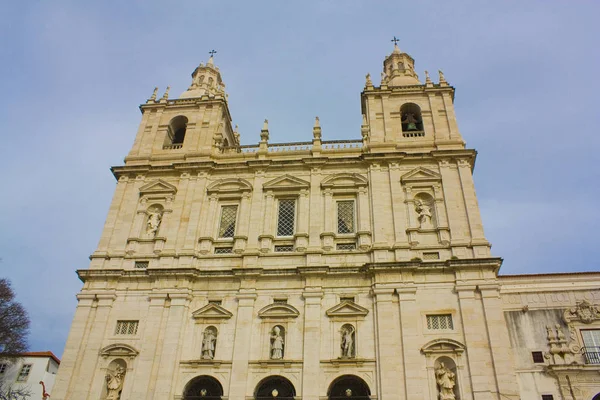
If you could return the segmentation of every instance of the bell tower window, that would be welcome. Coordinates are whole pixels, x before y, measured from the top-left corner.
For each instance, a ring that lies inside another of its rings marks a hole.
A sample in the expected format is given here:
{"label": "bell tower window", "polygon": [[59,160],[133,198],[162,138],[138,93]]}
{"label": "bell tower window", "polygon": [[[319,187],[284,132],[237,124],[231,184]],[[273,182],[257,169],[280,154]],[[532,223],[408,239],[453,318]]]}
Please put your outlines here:
{"label": "bell tower window", "polygon": [[187,117],[183,116],[177,116],[170,121],[167,130],[167,145],[180,145],[178,148],[183,144],[187,128],[188,121]]}
{"label": "bell tower window", "polygon": [[421,137],[425,135],[424,130],[422,117],[421,110],[419,106],[413,103],[406,103],[400,108],[401,114],[401,120],[403,137]]}

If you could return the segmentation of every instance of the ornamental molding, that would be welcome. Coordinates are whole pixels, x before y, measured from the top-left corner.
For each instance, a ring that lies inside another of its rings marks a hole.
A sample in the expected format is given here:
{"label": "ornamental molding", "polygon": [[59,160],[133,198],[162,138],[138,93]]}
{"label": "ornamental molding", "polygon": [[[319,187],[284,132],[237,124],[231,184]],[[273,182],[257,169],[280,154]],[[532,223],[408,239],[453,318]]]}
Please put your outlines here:
{"label": "ornamental molding", "polygon": [[283,303],[274,303],[268,305],[264,307],[257,313],[260,318],[297,318],[300,313],[296,308],[291,305]]}
{"label": "ornamental molding", "polygon": [[296,177],[287,174],[280,177],[274,179],[268,182],[263,185],[263,191],[273,191],[284,190],[299,191],[303,189],[310,189],[310,183],[306,181]]}
{"label": "ornamental molding", "polygon": [[149,183],[142,186],[139,191],[140,196],[147,195],[173,195],[177,193],[177,188],[173,185],[161,179],[157,180]]}
{"label": "ornamental molding", "polygon": [[334,306],[326,311],[326,315],[331,318],[334,317],[338,318],[341,317],[364,317],[368,314],[369,310],[349,300],[345,300]]}
{"label": "ornamental molding", "polygon": [[214,303],[208,303],[208,304],[192,313],[192,318],[197,319],[230,319],[233,315],[231,312],[219,305]]}
{"label": "ornamental molding", "polygon": [[563,314],[563,318],[566,323],[569,324],[574,321],[581,322],[585,324],[589,324],[597,320],[600,320],[600,307],[593,305],[587,301],[583,300],[576,303],[576,306],[565,310]]}
{"label": "ornamental molding", "polygon": [[401,177],[401,182],[405,184],[415,183],[432,182],[441,182],[441,175],[433,171],[423,167],[418,167],[409,172],[405,174]]}
{"label": "ornamental molding", "polygon": [[100,350],[100,355],[103,357],[125,357],[132,358],[136,357],[139,353],[135,348],[129,345],[122,343],[112,344],[107,346]]}
{"label": "ornamental molding", "polygon": [[218,181],[211,183],[207,188],[207,193],[210,195],[223,196],[232,195],[236,195],[240,196],[244,193],[252,192],[252,185],[247,181],[243,179],[239,178],[230,178],[228,179],[222,179]]}
{"label": "ornamental molding", "polygon": [[460,353],[464,352],[466,348],[465,345],[453,339],[442,338],[440,339],[436,339],[429,342],[422,347],[421,350],[422,353],[427,355],[431,354],[444,353]]}
{"label": "ornamental molding", "polygon": [[327,177],[322,181],[321,186],[324,189],[330,189],[334,190],[339,189],[347,189],[360,187],[364,187],[368,186],[368,180],[364,177],[358,174],[354,173],[337,173],[339,174],[334,174]]}

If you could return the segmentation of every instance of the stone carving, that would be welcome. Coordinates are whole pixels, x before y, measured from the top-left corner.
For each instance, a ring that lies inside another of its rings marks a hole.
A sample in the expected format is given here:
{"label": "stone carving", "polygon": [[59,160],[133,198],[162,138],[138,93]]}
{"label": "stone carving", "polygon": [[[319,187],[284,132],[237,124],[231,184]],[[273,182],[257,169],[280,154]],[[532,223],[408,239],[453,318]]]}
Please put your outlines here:
{"label": "stone carving", "polygon": [[146,234],[151,237],[155,237],[158,231],[160,225],[162,221],[162,213],[160,209],[156,208],[150,208],[148,214],[148,218],[146,226]]}
{"label": "stone carving", "polygon": [[421,200],[417,200],[415,203],[415,209],[418,215],[418,220],[420,224],[420,228],[424,229],[433,227],[431,222],[432,218],[431,208]]}
{"label": "stone carving", "polygon": [[441,362],[435,370],[436,381],[439,391],[439,400],[455,400],[454,388],[456,384],[455,380],[456,378],[455,374],[449,369]]}
{"label": "stone carving", "polygon": [[217,333],[216,328],[212,327],[207,327],[203,333],[202,348],[202,359],[210,359],[210,360],[214,359],[215,347],[216,347]]}
{"label": "stone carving", "polygon": [[108,372],[106,376],[107,386],[107,391],[106,400],[120,400],[125,374],[125,370],[122,366],[118,365],[117,366],[114,373]]}
{"label": "stone carving", "polygon": [[570,343],[568,342],[560,325],[556,324],[554,328],[550,326],[546,326],[548,344],[549,348],[549,352],[545,354],[545,358],[548,359],[550,364],[579,364],[583,362],[581,358],[581,349],[576,339],[576,334],[573,327],[569,325]]}
{"label": "stone carving", "polygon": [[284,339],[282,335],[282,330],[280,326],[275,326],[272,331],[271,336],[271,340],[270,359],[282,359],[284,352]]}
{"label": "stone carving", "polygon": [[585,300],[576,303],[576,306],[565,310],[563,315],[563,319],[568,323],[572,321],[579,321],[586,324],[589,324],[598,319],[600,319],[600,311],[598,306],[595,306]]}
{"label": "stone carving", "polygon": [[355,329],[351,324],[346,324],[340,329],[341,339],[341,358],[355,358]]}
{"label": "stone carving", "polygon": [[352,395],[352,390],[348,388],[348,389],[345,390],[345,393],[346,397],[351,397]]}

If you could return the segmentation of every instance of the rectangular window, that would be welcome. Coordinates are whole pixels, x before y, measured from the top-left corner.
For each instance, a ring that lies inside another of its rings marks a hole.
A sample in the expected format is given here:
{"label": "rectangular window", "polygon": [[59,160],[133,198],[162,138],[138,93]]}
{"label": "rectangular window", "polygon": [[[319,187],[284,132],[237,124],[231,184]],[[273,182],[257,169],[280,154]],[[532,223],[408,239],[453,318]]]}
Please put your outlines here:
{"label": "rectangular window", "polygon": [[440,257],[439,252],[424,252],[423,255],[423,260],[436,260],[440,259]]}
{"label": "rectangular window", "polygon": [[7,368],[7,364],[0,364],[0,374],[4,374],[6,372]]}
{"label": "rectangular window", "polygon": [[287,304],[287,299],[285,298],[274,298],[273,303],[276,304]]}
{"label": "rectangular window", "polygon": [[278,212],[277,231],[277,236],[293,236],[295,228],[295,209],[296,201],[293,199],[280,199],[279,202]]}
{"label": "rectangular window", "polygon": [[355,297],[353,296],[340,296],[340,302],[346,301],[354,303],[355,301]]}
{"label": "rectangular window", "polygon": [[22,382],[27,381],[29,375],[31,370],[32,365],[30,364],[26,364],[22,366],[22,367],[17,378],[17,381]]}
{"label": "rectangular window", "polygon": [[231,238],[234,236],[235,232],[236,219],[238,206],[236,205],[228,205],[226,206],[222,206],[221,211],[221,215],[219,229],[219,238]]}
{"label": "rectangular window", "polygon": [[346,251],[351,250],[356,250],[356,243],[339,243],[337,244],[336,245],[336,250]]}
{"label": "rectangular window", "polygon": [[209,304],[220,305],[222,304],[222,300],[209,300],[208,302]]}
{"label": "rectangular window", "polygon": [[292,245],[278,245],[274,246],[274,251],[277,252],[293,252],[294,250],[294,246]]}
{"label": "rectangular window", "polygon": [[149,264],[149,262],[147,261],[136,261],[135,264],[135,268],[138,269],[144,269],[148,268]]}
{"label": "rectangular window", "polygon": [[214,254],[232,254],[233,252],[233,248],[231,247],[216,247],[214,250]]}
{"label": "rectangular window", "polygon": [[542,395],[542,400],[554,400],[553,395]]}
{"label": "rectangular window", "polygon": [[135,320],[118,320],[117,323],[115,331],[115,335],[136,335],[138,327],[139,321]]}
{"label": "rectangular window", "polygon": [[535,351],[533,352],[532,353],[532,358],[534,363],[542,363],[546,362],[544,360],[543,353],[540,351]]}
{"label": "rectangular window", "polygon": [[599,328],[594,330],[581,330],[582,338],[583,336],[584,347],[583,351],[585,356],[586,364],[600,364],[600,332]]}
{"label": "rectangular window", "polygon": [[453,329],[453,323],[451,314],[441,314],[437,315],[426,315],[427,321],[427,328],[431,330],[442,330]]}
{"label": "rectangular window", "polygon": [[355,206],[354,205],[354,200],[346,200],[342,201],[337,201],[337,225],[339,234],[347,234],[355,232],[354,213]]}

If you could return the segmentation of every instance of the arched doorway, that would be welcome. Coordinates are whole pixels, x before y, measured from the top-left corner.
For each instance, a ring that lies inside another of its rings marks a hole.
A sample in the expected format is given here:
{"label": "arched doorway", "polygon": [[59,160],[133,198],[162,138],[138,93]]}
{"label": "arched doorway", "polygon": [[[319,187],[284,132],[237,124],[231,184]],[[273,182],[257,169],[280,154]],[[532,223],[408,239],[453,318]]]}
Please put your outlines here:
{"label": "arched doorway", "polygon": [[296,395],[295,389],[292,383],[284,377],[280,376],[271,376],[262,380],[257,386],[255,393],[255,400],[292,400]]}
{"label": "arched doorway", "polygon": [[599,393],[595,395],[592,400],[600,400],[600,393]]}
{"label": "arched doorway", "polygon": [[343,375],[334,380],[330,386],[328,393],[328,399],[333,400],[370,400],[370,389],[364,380],[359,377],[352,375]]}
{"label": "arched doorway", "polygon": [[184,390],[183,400],[221,400],[221,396],[223,395],[223,388],[219,381],[210,376],[203,375],[196,377],[189,382]]}

